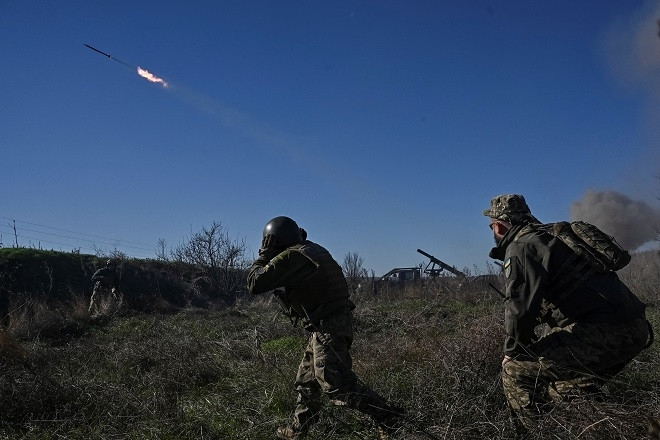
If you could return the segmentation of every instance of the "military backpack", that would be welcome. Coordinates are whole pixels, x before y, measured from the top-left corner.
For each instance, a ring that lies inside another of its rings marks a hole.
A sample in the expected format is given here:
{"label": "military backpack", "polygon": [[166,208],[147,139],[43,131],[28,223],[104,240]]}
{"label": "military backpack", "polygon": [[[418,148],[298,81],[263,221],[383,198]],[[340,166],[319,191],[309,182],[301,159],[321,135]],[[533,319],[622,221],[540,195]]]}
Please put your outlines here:
{"label": "military backpack", "polygon": [[545,300],[542,308],[544,314],[555,307],[587,279],[596,273],[604,273],[618,270],[626,266],[631,260],[630,254],[619,245],[613,237],[606,234],[594,225],[583,221],[564,222],[541,224],[529,224],[518,233],[516,239],[524,235],[537,231],[546,232],[557,238],[573,251],[573,257],[566,259],[559,268],[555,270],[551,279],[552,291],[548,293],[552,300]]}
{"label": "military backpack", "polygon": [[559,239],[565,244],[577,255],[588,262],[596,272],[606,272],[619,270],[626,266],[631,260],[630,254],[619,245],[613,237],[603,232],[596,226],[583,221],[564,222],[541,224],[531,224],[522,229],[516,238],[534,231],[541,231],[549,233]]}

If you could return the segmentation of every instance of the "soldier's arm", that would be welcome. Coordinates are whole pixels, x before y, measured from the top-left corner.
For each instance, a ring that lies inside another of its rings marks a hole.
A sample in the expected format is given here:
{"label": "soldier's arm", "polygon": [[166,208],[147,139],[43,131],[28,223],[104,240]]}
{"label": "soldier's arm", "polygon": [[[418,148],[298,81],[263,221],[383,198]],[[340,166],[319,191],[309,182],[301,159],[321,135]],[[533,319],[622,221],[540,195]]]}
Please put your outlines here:
{"label": "soldier's arm", "polygon": [[100,281],[104,282],[107,280],[109,269],[105,268],[98,269],[92,276],[92,280],[95,281]]}
{"label": "soldier's arm", "polygon": [[504,350],[506,356],[514,356],[518,354],[528,354],[526,348],[532,340],[535,327],[538,323],[537,319],[544,289],[544,283],[547,277],[547,271],[539,259],[537,249],[529,244],[515,242],[508,246],[505,262],[506,290],[505,309],[505,330],[507,335]]}
{"label": "soldier's arm", "polygon": [[258,294],[270,291],[279,288],[295,285],[306,276],[314,269],[313,265],[303,256],[299,253],[286,250],[269,260],[267,257],[260,257],[253,263],[248,272],[247,284],[248,291],[252,294]]}

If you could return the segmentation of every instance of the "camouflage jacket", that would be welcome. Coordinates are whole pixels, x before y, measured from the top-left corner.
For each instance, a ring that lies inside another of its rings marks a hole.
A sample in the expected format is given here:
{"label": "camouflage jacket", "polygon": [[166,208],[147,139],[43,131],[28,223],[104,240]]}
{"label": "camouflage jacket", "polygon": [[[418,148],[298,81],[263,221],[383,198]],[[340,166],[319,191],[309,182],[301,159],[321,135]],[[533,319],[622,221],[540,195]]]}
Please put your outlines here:
{"label": "camouflage jacket", "polygon": [[270,259],[266,256],[262,256],[255,260],[248,273],[247,288],[251,294],[258,294],[283,288],[284,292],[278,295],[293,316],[313,321],[322,319],[340,308],[347,307],[354,308],[354,304],[350,301],[348,287],[341,268],[326,249],[319,245],[310,241],[306,241],[300,244],[293,245]]}
{"label": "camouflage jacket", "polygon": [[[621,323],[644,317],[645,306],[618,277],[615,272],[606,272],[596,273],[573,287],[572,292],[559,302],[555,301],[559,293],[553,289],[553,277],[564,261],[573,255],[573,251],[559,239],[546,232],[538,231],[522,235],[518,234],[523,226],[514,226],[507,233],[498,246],[491,251],[491,257],[502,260],[506,284],[505,301],[505,325],[506,337],[504,350],[507,355],[521,354],[525,352],[523,347],[533,341],[535,326],[542,323],[555,327],[564,327],[575,322],[606,323]],[[549,302],[555,305],[546,313],[542,313]]]}

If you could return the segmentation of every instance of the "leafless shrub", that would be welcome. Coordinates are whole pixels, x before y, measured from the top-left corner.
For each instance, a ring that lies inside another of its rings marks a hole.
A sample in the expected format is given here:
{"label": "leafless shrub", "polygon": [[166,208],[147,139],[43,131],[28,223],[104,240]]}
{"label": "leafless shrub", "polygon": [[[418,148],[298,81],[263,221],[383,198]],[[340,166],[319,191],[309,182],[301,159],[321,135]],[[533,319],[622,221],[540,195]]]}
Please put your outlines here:
{"label": "leafless shrub", "polygon": [[223,297],[233,302],[244,289],[244,272],[248,265],[245,255],[246,246],[244,240],[232,240],[229,236],[228,232],[219,222],[213,222],[209,228],[203,227],[201,231],[194,233],[183,243],[173,249],[171,255],[174,260],[194,265],[204,270],[205,274],[213,283],[214,288]]}
{"label": "leafless shrub", "polygon": [[164,238],[159,238],[157,242],[156,251],[156,255],[157,259],[164,261],[168,261],[169,259],[169,254],[167,250],[167,244]]}
{"label": "leafless shrub", "polygon": [[363,267],[364,259],[359,256],[357,252],[352,252],[345,255],[342,266],[343,272],[351,292],[355,293],[364,281],[364,279],[368,277],[368,271]]}

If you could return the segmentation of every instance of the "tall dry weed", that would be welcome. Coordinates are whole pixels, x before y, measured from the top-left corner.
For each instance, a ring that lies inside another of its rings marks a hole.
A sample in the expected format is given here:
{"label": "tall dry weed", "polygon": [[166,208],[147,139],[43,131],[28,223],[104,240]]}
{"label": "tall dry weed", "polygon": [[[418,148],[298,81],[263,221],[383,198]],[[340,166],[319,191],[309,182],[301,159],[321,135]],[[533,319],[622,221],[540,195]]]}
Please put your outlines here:
{"label": "tall dry weed", "polygon": [[[10,363],[7,356],[0,358],[0,434],[9,439],[82,438],[115,439],[271,439],[277,426],[288,421],[296,401],[293,381],[308,334],[280,313],[277,301],[268,296],[244,297],[232,307],[176,308],[177,313],[129,313],[102,323],[86,320],[87,297],[82,296],[60,307],[39,302],[26,296],[23,303],[15,304],[9,334],[15,339],[0,343],[0,347],[15,347],[23,353]],[[515,436],[500,381],[503,334],[503,318],[499,296],[485,286],[439,283],[399,293],[389,292],[376,297],[363,292],[355,297],[355,339],[352,351],[355,371],[365,383],[407,410],[408,420],[399,438],[404,439],[508,439]],[[608,399],[600,403],[584,399],[564,402],[542,417],[539,430],[529,434],[528,439],[644,439],[651,420],[660,418],[660,350],[654,347],[644,352],[607,386]],[[372,423],[359,413],[326,404],[310,438],[377,439]],[[649,317],[656,325],[660,320],[656,306],[649,307]],[[643,283],[654,280],[650,273]]]}

